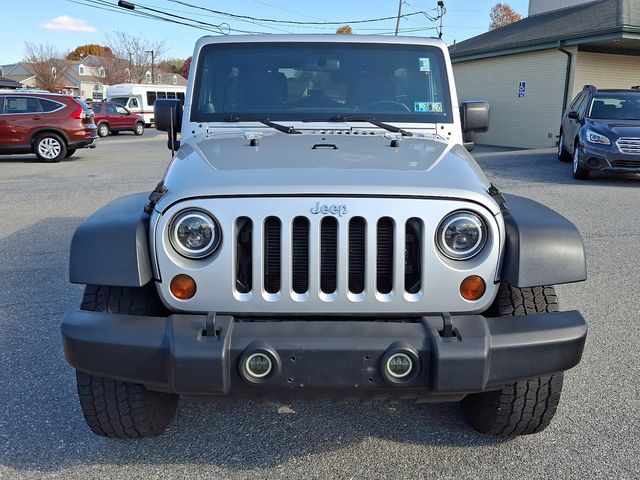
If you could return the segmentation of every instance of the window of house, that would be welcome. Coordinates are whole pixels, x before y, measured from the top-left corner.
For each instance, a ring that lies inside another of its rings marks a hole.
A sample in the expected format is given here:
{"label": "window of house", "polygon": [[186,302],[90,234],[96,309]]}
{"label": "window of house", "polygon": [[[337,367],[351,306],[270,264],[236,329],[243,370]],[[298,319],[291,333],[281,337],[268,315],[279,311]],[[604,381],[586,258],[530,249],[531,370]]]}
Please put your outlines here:
{"label": "window of house", "polygon": [[151,83],[152,80],[152,76],[150,72],[148,70],[145,74],[145,78],[148,83]]}
{"label": "window of house", "polygon": [[99,74],[101,77],[105,77],[105,72],[106,74],[104,67],[101,66],[98,70]]}
{"label": "window of house", "polygon": [[158,74],[157,77],[157,82],[160,83],[162,82],[162,74]]}
{"label": "window of house", "polygon": [[85,67],[83,65],[79,65],[79,74],[81,75],[85,75]]}
{"label": "window of house", "polygon": [[172,79],[172,83],[173,85],[177,85],[177,76],[175,75],[173,75]]}

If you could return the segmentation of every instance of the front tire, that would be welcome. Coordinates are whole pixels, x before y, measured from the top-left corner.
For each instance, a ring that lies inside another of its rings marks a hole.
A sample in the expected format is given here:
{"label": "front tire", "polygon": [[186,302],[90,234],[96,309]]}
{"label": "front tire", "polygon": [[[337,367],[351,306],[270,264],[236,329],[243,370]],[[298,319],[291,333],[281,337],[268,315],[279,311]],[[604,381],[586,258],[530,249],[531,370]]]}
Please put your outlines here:
{"label": "front tire", "polygon": [[37,136],[34,141],[33,150],[36,156],[40,161],[50,163],[56,163],[65,158],[67,151],[67,147],[65,142],[61,136],[53,133],[45,133]]}
{"label": "front tire", "polygon": [[137,136],[140,136],[144,134],[145,128],[143,123],[137,123],[134,130],[134,134]]}
{"label": "front tire", "polygon": [[558,149],[557,153],[559,161],[564,162],[569,162],[571,161],[571,157],[564,147],[564,136],[561,132],[558,145]]}
{"label": "front tire", "polygon": [[[98,435],[113,438],[138,438],[156,436],[163,433],[174,417],[178,401],[178,395],[148,390],[144,385],[112,379],[77,371],[76,376],[79,401],[86,422],[92,432]],[[82,310],[116,313],[134,315],[166,316],[168,313],[159,300],[155,287],[152,283],[140,288],[87,285],[84,294],[81,306]]]}
{"label": "front tire", "polygon": [[579,145],[576,143],[574,150],[572,168],[572,172],[573,178],[581,180],[588,178],[590,172],[588,168],[583,166],[580,161],[579,154]]}
{"label": "front tire", "polygon": [[[467,395],[462,402],[463,411],[469,422],[478,432],[493,435],[511,436],[531,434],[541,432],[549,425],[557,410],[563,385],[563,372],[516,382],[504,386],[499,390]],[[517,316],[559,311],[559,307],[555,289],[551,286],[524,288],[513,287],[503,282],[500,285],[497,297],[487,313],[494,316]],[[505,317],[505,322],[510,321]]]}

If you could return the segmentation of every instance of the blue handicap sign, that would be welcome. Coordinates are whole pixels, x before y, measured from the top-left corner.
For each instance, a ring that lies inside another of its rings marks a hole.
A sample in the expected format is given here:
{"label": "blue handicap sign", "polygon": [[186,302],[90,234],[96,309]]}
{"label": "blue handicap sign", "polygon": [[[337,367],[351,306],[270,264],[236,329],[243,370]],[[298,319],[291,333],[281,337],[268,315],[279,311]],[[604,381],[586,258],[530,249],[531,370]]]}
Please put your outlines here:
{"label": "blue handicap sign", "polygon": [[518,92],[518,98],[522,98],[525,97],[526,89],[526,81],[525,83],[524,81],[519,83]]}

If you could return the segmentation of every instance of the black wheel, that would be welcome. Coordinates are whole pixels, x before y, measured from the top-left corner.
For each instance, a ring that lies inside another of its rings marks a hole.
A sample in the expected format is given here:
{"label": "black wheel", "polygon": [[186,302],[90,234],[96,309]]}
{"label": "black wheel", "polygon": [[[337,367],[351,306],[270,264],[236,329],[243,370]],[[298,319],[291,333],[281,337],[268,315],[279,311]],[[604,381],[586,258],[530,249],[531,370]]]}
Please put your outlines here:
{"label": "black wheel", "polygon": [[[78,394],[81,408],[87,424],[95,434],[113,438],[137,438],[155,436],[163,433],[173,418],[177,407],[178,395],[148,390],[144,385],[120,381],[77,371],[76,375]],[[138,315],[167,315],[167,311],[161,303],[153,284],[140,288],[133,288],[87,285],[82,299],[81,309],[86,310]]]}
{"label": "black wheel", "polygon": [[573,161],[572,166],[572,170],[573,178],[582,180],[588,178],[590,172],[588,168],[583,165],[580,161],[579,154],[579,147],[577,143],[574,148]]}
{"label": "black wheel", "polygon": [[53,133],[43,133],[35,137],[33,145],[33,150],[38,159],[43,162],[52,163],[58,162],[66,157],[67,151],[66,143],[60,135]]}
{"label": "black wheel", "polygon": [[[468,395],[462,402],[462,408],[470,424],[479,432],[494,435],[514,436],[537,433],[545,429],[550,423],[558,407],[563,383],[563,372],[521,381],[504,386],[499,390]],[[518,288],[502,283],[495,301],[486,314],[496,316],[515,316],[558,311],[558,302],[554,287],[549,286],[528,288]]]}
{"label": "black wheel", "polygon": [[121,132],[118,130],[112,130],[110,131],[111,135],[117,135]]}
{"label": "black wheel", "polygon": [[567,162],[571,161],[571,157],[564,147],[564,137],[562,132],[560,135],[557,153],[559,161],[563,162]]}
{"label": "black wheel", "polygon": [[137,123],[134,130],[134,134],[138,136],[140,136],[144,134],[144,132],[145,128],[143,123],[139,122],[140,123]]}
{"label": "black wheel", "polygon": [[66,152],[65,158],[68,158],[72,156],[76,153],[77,149],[73,148],[69,148],[71,149],[67,149],[67,154]]}
{"label": "black wheel", "polygon": [[98,135],[103,138],[108,136],[110,132],[110,128],[109,127],[106,123],[103,123],[98,126]]}

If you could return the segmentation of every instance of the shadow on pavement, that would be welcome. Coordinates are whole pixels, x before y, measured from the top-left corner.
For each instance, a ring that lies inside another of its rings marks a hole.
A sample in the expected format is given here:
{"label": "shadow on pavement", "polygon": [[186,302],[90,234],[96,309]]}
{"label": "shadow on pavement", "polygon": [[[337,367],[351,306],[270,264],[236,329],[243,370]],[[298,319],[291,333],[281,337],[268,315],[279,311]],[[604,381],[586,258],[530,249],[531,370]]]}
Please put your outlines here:
{"label": "shadow on pavement", "polygon": [[0,240],[0,361],[0,439],[1,449],[0,464],[19,470],[50,472],[80,465],[111,465],[203,463],[238,469],[275,466],[289,459],[342,448],[346,445],[361,442],[368,437],[380,437],[403,443],[454,446],[488,445],[504,441],[476,434],[465,422],[457,404],[405,404],[296,402],[285,405],[269,402],[244,401],[240,402],[222,401],[214,403],[181,402],[176,419],[165,435],[154,439],[122,441],[102,438],[91,434],[85,424],[77,402],[74,371],[65,363],[58,327],[64,310],[80,303],[83,287],[68,284],[68,248],[73,231],[80,222],[80,218],[51,218],[31,225]]}
{"label": "shadow on pavement", "polygon": [[555,149],[517,149],[502,147],[494,147],[479,145],[471,153],[486,174],[494,179],[494,183],[500,188],[507,190],[508,184],[523,182],[550,184],[562,184],[589,187],[601,186],[612,187],[626,187],[635,188],[639,187],[640,174],[628,174],[618,175],[592,172],[588,180],[577,180],[572,177],[571,163],[565,163],[558,161]]}

